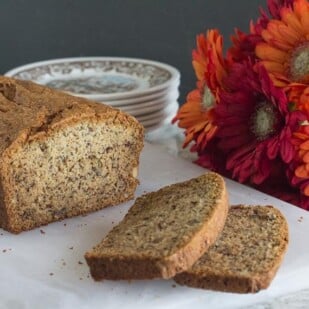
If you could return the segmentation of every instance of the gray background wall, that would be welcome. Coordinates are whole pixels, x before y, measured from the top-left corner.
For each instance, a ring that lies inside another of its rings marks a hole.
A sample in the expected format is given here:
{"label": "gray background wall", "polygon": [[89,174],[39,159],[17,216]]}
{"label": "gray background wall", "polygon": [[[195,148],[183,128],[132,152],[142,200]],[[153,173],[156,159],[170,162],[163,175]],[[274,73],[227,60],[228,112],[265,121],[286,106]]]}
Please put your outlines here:
{"label": "gray background wall", "polygon": [[12,68],[26,63],[54,58],[80,56],[115,56],[138,57],[166,62],[178,68],[182,73],[181,94],[180,103],[182,103],[187,92],[194,87],[195,79],[191,64],[191,51],[195,44],[195,36],[209,28],[217,27],[225,36],[226,47],[229,45],[229,37],[235,26],[247,31],[250,19],[258,17],[258,6],[265,6],[266,0],[87,0],[0,0],[0,25],[1,41],[0,74]]}

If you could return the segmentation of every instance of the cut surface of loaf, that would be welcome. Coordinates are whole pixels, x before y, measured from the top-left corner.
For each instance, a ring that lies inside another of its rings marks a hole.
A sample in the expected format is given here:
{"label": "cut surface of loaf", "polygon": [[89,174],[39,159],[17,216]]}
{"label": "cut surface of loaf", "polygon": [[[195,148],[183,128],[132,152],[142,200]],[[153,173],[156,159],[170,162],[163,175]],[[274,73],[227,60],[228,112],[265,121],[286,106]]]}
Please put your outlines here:
{"label": "cut surface of loaf", "polygon": [[271,206],[246,206],[240,205],[231,207],[226,222],[225,226],[220,236],[214,245],[194,264],[192,268],[182,273],[175,276],[174,280],[180,284],[194,287],[228,292],[243,293],[254,293],[269,286],[280,265],[288,245],[288,226],[286,221],[280,211]]}
{"label": "cut surface of loaf", "polygon": [[123,279],[137,279],[170,278],[176,274],[190,267],[205,251],[215,240],[222,229],[228,212],[228,199],[224,181],[222,177],[214,173],[207,173],[197,178],[165,187],[156,192],[149,193],[137,198],[134,204],[122,221],[110,231],[103,241],[85,255],[87,262],[90,267],[91,274],[95,280],[106,279],[118,280]]}
{"label": "cut surface of loaf", "polygon": [[123,202],[133,198],[138,181],[136,178],[140,152],[143,146],[143,127],[132,117],[108,106],[75,97],[29,82],[0,77],[0,227],[12,232],[17,233],[54,221],[86,213]]}

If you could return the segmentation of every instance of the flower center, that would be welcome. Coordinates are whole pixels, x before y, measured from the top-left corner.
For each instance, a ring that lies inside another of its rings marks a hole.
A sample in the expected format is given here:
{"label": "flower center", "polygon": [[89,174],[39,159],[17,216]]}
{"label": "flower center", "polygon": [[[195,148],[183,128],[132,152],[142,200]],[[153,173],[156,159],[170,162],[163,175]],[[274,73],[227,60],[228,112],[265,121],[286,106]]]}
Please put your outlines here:
{"label": "flower center", "polygon": [[210,89],[206,86],[204,88],[204,92],[202,96],[202,100],[201,105],[202,105],[202,109],[207,110],[208,110],[213,107],[215,103],[215,99]]}
{"label": "flower center", "polygon": [[273,106],[270,102],[261,102],[256,108],[251,118],[251,130],[257,139],[258,140],[264,140],[270,136],[274,133],[275,133],[277,124],[278,124],[277,113]]}
{"label": "flower center", "polygon": [[290,73],[293,80],[297,82],[301,82],[304,78],[305,80],[308,78],[306,78],[309,73],[309,42],[306,43],[298,47],[293,53],[291,58]]}

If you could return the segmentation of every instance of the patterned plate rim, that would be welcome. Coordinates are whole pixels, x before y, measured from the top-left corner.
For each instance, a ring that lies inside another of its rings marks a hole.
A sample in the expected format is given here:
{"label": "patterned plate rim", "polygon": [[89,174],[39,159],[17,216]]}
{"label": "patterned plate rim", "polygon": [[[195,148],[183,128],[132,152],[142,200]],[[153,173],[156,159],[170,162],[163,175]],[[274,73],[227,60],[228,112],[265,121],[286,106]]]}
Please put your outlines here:
{"label": "patterned plate rim", "polygon": [[[40,61],[31,63],[17,67],[8,71],[3,75],[10,77],[14,77],[22,72],[32,69],[46,66],[51,65],[64,63],[85,62],[93,61],[104,62],[117,62],[138,63],[146,65],[150,65],[155,67],[166,71],[170,74],[170,78],[161,84],[151,87],[144,89],[137,89],[132,91],[122,92],[107,94],[88,94],[82,95],[78,94],[78,96],[84,97],[95,100],[104,96],[105,100],[108,99],[129,98],[132,97],[145,95],[159,91],[166,88],[171,84],[177,84],[180,79],[180,73],[177,69],[170,65],[156,61],[144,59],[121,57],[72,57],[70,58],[63,58]],[[37,80],[32,80],[35,82]]]}

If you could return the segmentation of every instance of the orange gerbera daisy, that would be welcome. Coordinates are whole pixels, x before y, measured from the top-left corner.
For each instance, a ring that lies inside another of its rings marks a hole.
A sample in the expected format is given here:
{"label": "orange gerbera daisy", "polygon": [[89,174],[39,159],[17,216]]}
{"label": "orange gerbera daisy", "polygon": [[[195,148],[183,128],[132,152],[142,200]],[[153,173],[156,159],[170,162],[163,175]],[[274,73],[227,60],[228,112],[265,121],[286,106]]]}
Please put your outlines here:
{"label": "orange gerbera daisy", "polygon": [[285,87],[292,83],[309,83],[309,2],[306,0],[295,0],[292,7],[283,7],[280,11],[281,20],[272,20],[268,23],[267,27],[261,34],[264,41],[256,45],[256,54],[261,60],[268,71],[276,86],[281,87]]}
{"label": "orange gerbera daisy", "polygon": [[219,99],[218,91],[222,86],[222,81],[226,74],[226,62],[223,56],[223,40],[217,29],[207,31],[206,35],[202,34],[197,36],[197,48],[193,52],[193,65],[197,78],[197,88],[188,94],[186,103],[181,106],[177,114],[173,120],[173,123],[178,121],[178,126],[185,129],[186,136],[183,147],[185,147],[192,141],[196,142],[191,149],[193,151],[202,151],[206,146],[208,142],[214,135],[217,129],[214,123],[214,117],[213,108]]}

